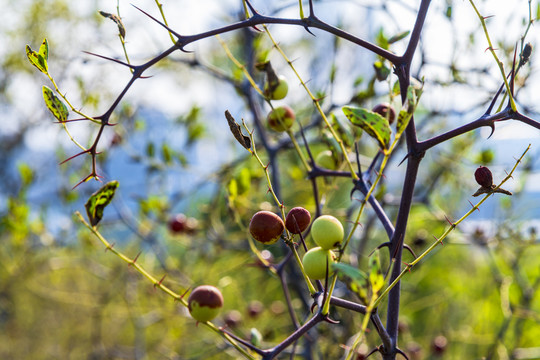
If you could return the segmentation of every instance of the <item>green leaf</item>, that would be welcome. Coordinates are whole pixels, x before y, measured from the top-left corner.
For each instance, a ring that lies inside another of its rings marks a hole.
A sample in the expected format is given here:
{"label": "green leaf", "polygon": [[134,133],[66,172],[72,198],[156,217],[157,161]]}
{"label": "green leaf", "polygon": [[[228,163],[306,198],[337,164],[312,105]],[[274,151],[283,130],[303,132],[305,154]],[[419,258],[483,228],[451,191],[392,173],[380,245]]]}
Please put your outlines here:
{"label": "green leaf", "polygon": [[389,148],[391,133],[391,129],[388,120],[384,117],[378,114],[362,108],[344,107],[342,109],[347,118],[351,121],[352,124],[360,127],[361,128],[378,142],[380,147],[386,152]]}
{"label": "green leaf", "polygon": [[375,74],[378,81],[383,81],[387,79],[390,74],[391,70],[386,66],[385,62],[378,60],[374,62],[373,66],[375,70]]}
{"label": "green leaf", "polygon": [[384,277],[382,271],[380,262],[379,251],[375,252],[369,259],[369,266],[370,268],[369,279],[373,293],[373,294],[377,294],[381,290],[384,285]]}
{"label": "green leaf", "polygon": [[357,268],[345,263],[335,263],[333,264],[332,265],[332,269],[337,272],[340,273],[354,281],[358,281],[367,279],[367,274]]}
{"label": "green leaf", "polygon": [[388,43],[391,44],[399,41],[403,39],[409,35],[410,31],[408,30],[399,33],[393,36],[389,39],[388,38]]}
{"label": "green leaf", "polygon": [[363,303],[366,304],[368,303],[368,285],[367,281],[368,277],[365,273],[358,269],[350,265],[342,263],[332,263],[332,269],[338,273],[342,274],[345,278],[344,281],[349,289],[358,295]]}
{"label": "green leaf", "polygon": [[85,206],[90,223],[92,226],[96,226],[99,223],[103,216],[103,212],[105,208],[111,201],[114,196],[116,190],[119,185],[118,181],[112,181],[103,186],[99,190],[92,194],[86,203]]}
{"label": "green leaf", "polygon": [[54,93],[51,89],[46,86],[42,86],[43,97],[46,105],[48,109],[49,109],[56,119],[62,122],[66,121],[68,116],[68,110],[66,106]]}
{"label": "green leaf", "polygon": [[42,44],[40,48],[40,52],[39,53],[31,49],[30,45],[26,45],[26,53],[29,60],[31,64],[35,66],[38,70],[48,75],[48,67],[47,63],[48,53],[48,47],[46,39],[45,39]]}
{"label": "green leaf", "polygon": [[170,165],[172,162],[172,149],[165,143],[162,144],[161,152],[163,160],[167,165]]}

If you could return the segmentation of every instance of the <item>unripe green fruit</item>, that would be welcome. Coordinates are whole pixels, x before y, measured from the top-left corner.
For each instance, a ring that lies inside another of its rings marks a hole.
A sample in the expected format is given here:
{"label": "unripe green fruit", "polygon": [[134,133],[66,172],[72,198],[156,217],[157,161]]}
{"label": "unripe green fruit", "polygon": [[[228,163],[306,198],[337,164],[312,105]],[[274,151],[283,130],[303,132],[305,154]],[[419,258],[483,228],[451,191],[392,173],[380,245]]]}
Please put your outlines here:
{"label": "unripe green fruit", "polygon": [[273,130],[277,132],[282,132],[288,130],[293,124],[295,120],[295,113],[290,107],[286,106],[282,106],[274,109],[268,114],[267,119],[268,127]]}
{"label": "unripe green fruit", "polygon": [[321,152],[317,155],[315,159],[315,163],[319,166],[329,170],[335,170],[337,165],[335,160],[330,150],[326,150]]}
{"label": "unripe green fruit", "polygon": [[333,273],[331,266],[335,261],[336,256],[332,251],[324,249],[320,247],[315,247],[306,252],[304,256],[302,261],[305,273],[310,278],[314,280],[320,280],[325,279],[327,270],[327,263],[328,265],[328,272],[329,276]]}
{"label": "unripe green fruit", "polygon": [[280,74],[277,84],[271,84],[275,86],[271,86],[267,81],[265,84],[264,89],[264,93],[267,98],[273,100],[280,100],[286,97],[288,90],[288,84],[285,76],[281,75]]}
{"label": "unripe green fruit", "polygon": [[212,320],[219,314],[220,310],[224,303],[222,294],[216,287],[208,285],[203,285],[194,289],[191,293],[188,299],[188,308],[192,317],[199,322],[204,322]]}
{"label": "unripe green fruit", "polygon": [[283,220],[278,216],[272,212],[268,211],[260,211],[253,215],[249,225],[249,230],[254,239],[266,245],[272,244],[277,242],[281,236],[284,230],[285,226]]}
{"label": "unripe green fruit", "polygon": [[295,207],[290,210],[286,216],[285,225],[288,231],[294,234],[299,234],[305,230],[306,230],[310,223],[311,219],[311,215],[307,209],[300,207]]}
{"label": "unripe green fruit", "polygon": [[337,247],[342,242],[344,235],[344,230],[342,225],[340,221],[336,218],[330,215],[322,215],[314,221],[311,230],[311,234],[316,244],[324,249],[328,250]]}

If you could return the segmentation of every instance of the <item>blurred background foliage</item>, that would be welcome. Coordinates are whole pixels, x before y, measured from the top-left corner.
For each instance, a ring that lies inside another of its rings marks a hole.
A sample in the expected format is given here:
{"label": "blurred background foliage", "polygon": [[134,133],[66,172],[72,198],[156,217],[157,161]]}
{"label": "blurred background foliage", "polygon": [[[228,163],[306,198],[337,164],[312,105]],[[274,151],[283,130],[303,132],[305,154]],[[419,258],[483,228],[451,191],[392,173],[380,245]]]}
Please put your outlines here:
{"label": "blurred background foliage", "polygon": [[[122,58],[123,53],[114,24],[98,14],[98,9],[116,14],[117,2],[2,1],[0,103],[3,109],[0,148],[0,359],[228,359],[240,356],[214,334],[197,325],[181,307],[109,252],[72,216],[101,184],[93,181],[71,189],[89,171],[89,159],[81,157],[62,165],[57,164],[78,151],[42,104],[41,85],[48,82],[26,60],[24,44],[37,48],[45,36],[50,44],[49,66],[62,91],[86,112],[97,115],[106,110],[131,74],[125,69],[82,53],[86,51]],[[277,343],[293,331],[278,279],[258,264],[247,242],[250,215],[261,209],[274,210],[263,170],[231,137],[222,113],[227,109],[254,128],[240,86],[243,76],[216,39],[192,45],[193,54],[175,54],[149,71],[150,79],[139,80],[114,115],[117,126],[108,129],[97,160],[106,180],[120,180],[120,188],[99,229],[120,250],[132,257],[141,254],[137,261],[177,292],[202,284],[219,286],[226,302],[217,323],[246,338],[257,328],[267,346]],[[540,359],[540,252],[535,220],[540,214],[526,180],[537,175],[538,136],[531,152],[515,177],[514,198],[494,197],[435,253],[406,276],[402,286],[400,346],[414,359]],[[425,36],[414,66],[416,79],[425,76],[424,94],[416,118],[422,140],[480,115],[500,81],[491,58],[483,55],[483,36],[476,22],[464,25],[469,10],[464,2],[448,0],[432,4]],[[466,210],[476,186],[472,174],[477,165],[489,165],[499,179],[528,144],[520,137],[509,152],[509,144],[486,140],[488,133],[476,131],[431,150],[423,163],[405,241],[419,253],[446,229],[447,218],[458,219]],[[368,108],[387,100],[392,81],[377,81],[381,65],[374,55],[317,31],[315,38],[296,28],[276,27],[271,29],[325,109],[341,118],[340,107],[349,103]],[[399,53],[404,43],[387,44],[390,37],[412,27],[417,1],[315,2],[325,19]],[[343,157],[325,133],[310,101],[264,34],[240,31],[222,37],[236,58],[245,63],[270,57],[275,69],[289,77],[290,96],[286,99],[305,128],[313,155],[332,149],[336,168],[343,169]],[[343,347],[361,326],[361,316],[333,308],[332,315],[341,325],[322,324],[298,345],[297,358],[336,359],[343,355]],[[193,33],[234,21],[242,15],[241,2],[208,2],[208,8],[162,1],[170,25],[182,33]],[[313,212],[314,199],[302,165],[286,139],[269,131],[265,136],[273,144],[283,144],[278,151],[281,198],[287,207],[302,206]],[[118,4],[127,32],[127,49],[131,60],[139,64],[172,44],[166,33],[122,0]],[[324,211],[345,221],[360,202],[349,199],[350,178],[318,178]],[[363,227],[357,233],[347,262],[365,269],[369,252],[387,239],[370,210],[361,219]],[[393,220],[396,214],[404,167],[397,166],[405,154],[397,151],[377,196]],[[537,62],[534,54],[532,64],[521,72],[518,81],[527,85],[518,92],[519,106],[537,120]],[[515,25],[519,37],[527,21],[527,2],[493,8],[481,1],[500,21]],[[301,320],[309,317],[309,297],[291,266],[289,282],[295,312]],[[296,17],[296,2],[253,2],[266,12]],[[517,37],[498,33],[500,56],[509,65]],[[84,143],[91,141],[97,128],[83,123],[73,125],[73,134]],[[454,35],[440,56],[432,34],[454,28]],[[172,232],[168,224],[180,212],[191,222],[187,231]],[[366,136],[359,141],[363,162],[377,152],[375,144]],[[276,263],[283,257],[286,248],[276,244],[266,249]],[[380,343],[373,331],[360,349],[364,354]],[[135,5],[157,15],[156,2],[140,0]],[[336,294],[357,300],[341,285]],[[346,125],[356,141],[362,134]],[[263,73],[254,72],[255,79],[262,85]],[[261,144],[256,143],[263,159],[268,159]]]}

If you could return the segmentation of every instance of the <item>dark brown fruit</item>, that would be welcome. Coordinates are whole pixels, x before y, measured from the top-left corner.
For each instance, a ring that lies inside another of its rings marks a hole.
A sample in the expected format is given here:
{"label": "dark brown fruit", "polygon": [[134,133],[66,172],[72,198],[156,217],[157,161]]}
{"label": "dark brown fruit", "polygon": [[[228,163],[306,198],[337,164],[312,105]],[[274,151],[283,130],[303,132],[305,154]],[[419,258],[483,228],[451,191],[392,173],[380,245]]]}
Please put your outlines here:
{"label": "dark brown fruit", "polygon": [[269,211],[258,211],[252,218],[249,225],[249,230],[254,239],[264,244],[272,244],[276,242],[281,236],[284,230],[285,226],[283,221],[280,217],[273,213]]}
{"label": "dark brown fruit", "polygon": [[480,166],[475,172],[475,178],[478,184],[485,188],[490,188],[493,184],[493,179],[491,171],[486,167],[482,166]]}
{"label": "dark brown fruit", "polygon": [[396,115],[396,113],[393,107],[386,103],[382,103],[377,105],[371,110],[376,113],[377,113],[383,117],[388,119],[390,125],[394,122]]}
{"label": "dark brown fruit", "polygon": [[305,230],[306,230],[309,225],[311,221],[311,216],[308,210],[304,208],[300,207],[295,207],[290,210],[286,216],[285,225],[288,231],[294,234],[299,234]]}

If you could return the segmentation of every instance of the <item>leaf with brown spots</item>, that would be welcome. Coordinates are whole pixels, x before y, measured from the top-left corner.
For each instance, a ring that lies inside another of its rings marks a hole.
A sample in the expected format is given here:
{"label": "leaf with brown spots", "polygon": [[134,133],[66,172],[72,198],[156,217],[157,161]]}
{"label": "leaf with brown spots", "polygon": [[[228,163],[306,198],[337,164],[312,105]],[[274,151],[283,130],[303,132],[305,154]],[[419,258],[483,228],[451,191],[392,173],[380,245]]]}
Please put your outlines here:
{"label": "leaf with brown spots", "polygon": [[343,107],[342,109],[347,118],[351,121],[352,124],[361,128],[372,137],[376,139],[381,149],[385,152],[388,150],[392,131],[391,130],[388,120],[384,117],[378,114],[363,108],[347,107]]}

